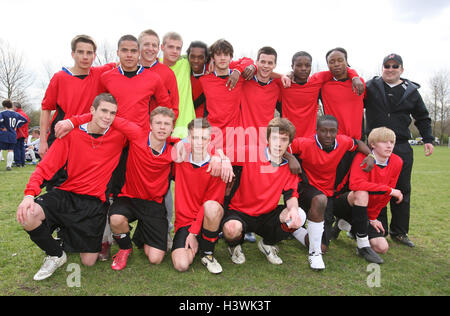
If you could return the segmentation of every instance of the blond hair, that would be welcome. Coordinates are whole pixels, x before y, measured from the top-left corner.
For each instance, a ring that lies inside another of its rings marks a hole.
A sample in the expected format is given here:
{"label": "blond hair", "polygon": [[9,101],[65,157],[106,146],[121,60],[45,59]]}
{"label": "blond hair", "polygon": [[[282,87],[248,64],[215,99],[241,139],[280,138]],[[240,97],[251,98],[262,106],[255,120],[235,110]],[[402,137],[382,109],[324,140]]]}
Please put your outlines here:
{"label": "blond hair", "polygon": [[174,126],[175,124],[176,116],[173,110],[166,107],[161,106],[157,106],[150,114],[150,123],[156,115],[160,115],[166,116],[172,118]]}
{"label": "blond hair", "polygon": [[384,142],[391,141],[395,144],[396,140],[396,136],[394,132],[390,129],[386,127],[378,127],[380,128],[376,128],[371,131],[368,137],[368,144],[371,145],[380,142]]}
{"label": "blond hair", "polygon": [[183,42],[181,35],[175,32],[169,32],[164,35],[162,43],[165,44],[167,40],[177,40]]}

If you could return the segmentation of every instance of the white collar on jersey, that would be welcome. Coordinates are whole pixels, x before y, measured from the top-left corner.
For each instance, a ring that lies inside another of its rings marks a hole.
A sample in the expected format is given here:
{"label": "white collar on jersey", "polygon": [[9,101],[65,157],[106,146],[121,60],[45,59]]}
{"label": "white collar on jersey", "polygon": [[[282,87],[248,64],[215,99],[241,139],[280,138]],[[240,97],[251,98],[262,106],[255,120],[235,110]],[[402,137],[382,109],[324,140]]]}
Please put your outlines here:
{"label": "white collar on jersey", "polygon": [[[80,131],[81,130],[89,134],[88,129],[87,130],[88,123],[86,123],[79,126]],[[104,136],[107,133],[110,127],[108,127],[103,134]]]}
{"label": "white collar on jersey", "polygon": [[[143,66],[138,64],[138,68],[136,72],[136,75],[138,75],[142,73],[145,69]],[[124,75],[124,71],[121,66],[120,64],[118,68],[118,69],[121,74]]]}
{"label": "white collar on jersey", "polygon": [[204,75],[205,75],[206,69],[206,65],[204,65],[203,70],[203,72],[199,74],[197,74],[193,72],[192,73],[193,76],[196,77],[200,77]]}
{"label": "white collar on jersey", "polygon": [[[71,76],[77,76],[73,74],[68,67],[62,67],[62,71],[63,71],[70,75]],[[88,74],[89,76],[90,71],[89,69],[87,76]]]}
{"label": "white collar on jersey", "polygon": [[385,167],[388,166],[389,161],[389,157],[384,163],[380,162],[376,159],[376,156],[374,152],[372,151],[373,156],[374,154],[375,160],[375,164],[379,166]]}
{"label": "white collar on jersey", "polygon": [[189,161],[190,163],[199,167],[202,167],[209,163],[211,159],[210,155],[208,153],[207,155],[203,161],[199,162],[194,162],[192,159],[192,151],[189,155]]}
{"label": "white collar on jersey", "polygon": [[151,150],[152,150],[152,154],[155,156],[159,156],[164,153],[165,150],[167,146],[167,142],[166,140],[161,151],[158,155],[153,154],[153,151],[157,152],[156,150],[151,147],[151,143],[150,139],[151,133],[150,131],[148,138],[148,145]]}
{"label": "white collar on jersey", "polygon": [[[266,147],[265,150],[265,154],[267,161],[271,162],[272,164],[271,158],[269,152],[269,147]],[[282,157],[282,162],[278,165],[281,166],[282,166],[288,163],[288,160]]]}
{"label": "white collar on jersey", "polygon": [[[323,146],[322,145],[319,141],[316,133],[315,136],[316,143],[321,150],[323,150]],[[335,138],[334,147],[332,150],[335,150],[338,146],[337,138],[336,140]]]}

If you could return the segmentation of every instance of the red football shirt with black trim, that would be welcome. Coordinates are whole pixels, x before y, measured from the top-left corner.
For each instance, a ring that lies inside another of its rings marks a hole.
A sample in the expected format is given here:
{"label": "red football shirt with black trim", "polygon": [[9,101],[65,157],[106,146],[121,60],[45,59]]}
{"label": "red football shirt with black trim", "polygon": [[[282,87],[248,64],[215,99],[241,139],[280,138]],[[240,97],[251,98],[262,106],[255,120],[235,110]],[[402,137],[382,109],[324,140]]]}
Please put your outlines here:
{"label": "red football shirt with black trim", "polygon": [[205,163],[199,166],[187,161],[175,164],[175,231],[182,227],[190,225],[189,232],[198,235],[201,229],[204,215],[204,210],[203,206],[205,202],[209,200],[218,202],[219,204],[223,204],[225,193],[226,183],[219,177],[214,177],[209,173],[206,172],[210,162]]}
{"label": "red football shirt with black trim", "polygon": [[61,119],[68,118],[72,116],[81,114],[88,113],[93,101],[97,95],[105,91],[100,82],[100,78],[102,74],[113,69],[117,65],[114,63],[110,63],[105,65],[97,67],[91,67],[87,76],[83,79],[75,76],[66,68],[54,74],[48,86],[41,104],[42,110],[56,111],[52,118],[52,124],[56,117],[61,117]]}
{"label": "red football shirt with black trim", "polygon": [[172,108],[169,95],[166,88],[163,83],[160,76],[151,70],[142,68],[138,70],[138,74],[130,78],[122,74],[121,67],[105,72],[101,77],[101,83],[105,89],[116,98],[118,105],[117,116],[124,118],[139,125],[142,128],[149,130],[149,116],[150,102],[151,96],[155,98],[157,105]]}
{"label": "red football shirt with black trim", "polygon": [[373,220],[377,219],[381,209],[385,207],[391,198],[390,194],[393,188],[395,187],[403,165],[403,162],[401,158],[395,154],[391,154],[391,155],[386,166],[382,166],[375,164],[373,169],[369,172],[366,172],[361,169],[360,165],[366,156],[358,152],[354,159],[351,167],[349,185],[350,190],[355,191],[367,191],[369,194],[369,202],[367,207],[369,220]]}
{"label": "red football shirt with black trim", "polygon": [[361,139],[362,129],[362,123],[364,111],[364,105],[363,101],[365,94],[359,96],[352,90],[352,80],[348,79],[344,81],[333,80],[329,81],[322,86],[321,93],[324,111],[325,114],[333,115],[337,119],[339,124],[338,129],[338,133],[357,139]]}
{"label": "red football shirt with black trim", "polygon": [[239,185],[230,203],[229,208],[235,210],[239,211],[251,216],[258,216],[269,213],[276,208],[283,193],[289,192],[289,197],[299,197],[297,190],[299,179],[298,175],[293,175],[290,171],[287,161],[285,161],[279,166],[273,166],[269,160],[267,153],[267,148],[263,155],[259,155],[256,161],[248,158],[253,154],[260,149],[250,147],[246,149],[246,157],[244,162],[234,162],[233,165],[238,165],[243,166]]}
{"label": "red football shirt with black trim", "polygon": [[88,195],[96,197],[105,202],[105,192],[113,171],[118,163],[122,149],[126,142],[126,138],[117,129],[110,127],[103,136],[95,138],[90,135],[81,126],[71,131],[68,135],[61,139],[56,139],[51,147],[40,163],[36,166],[36,170],[32,174],[25,190],[25,195],[31,195],[35,196],[39,195],[41,191],[40,187],[44,180],[49,180],[53,177],[55,173],[67,163],[66,169],[68,177],[66,181],[57,188],[82,195]]}
{"label": "red football shirt with black trim", "polygon": [[[178,109],[179,105],[179,99],[178,88],[176,78],[174,72],[166,65],[156,60],[154,65],[146,69],[154,72],[159,75],[163,83],[167,90],[170,97],[171,108],[174,112],[177,119],[179,111]],[[158,105],[158,104],[155,98],[156,97],[152,97],[150,101],[150,114]]]}
{"label": "red football shirt with black trim", "polygon": [[328,152],[323,149],[316,136],[304,138],[303,137],[295,138],[290,146],[290,152],[298,156],[301,160],[302,169],[306,176],[310,184],[322,192],[329,197],[333,196],[334,192],[334,187],[336,176],[336,170],[341,160],[347,151],[354,151],[357,149],[357,145],[353,139],[344,135],[337,135],[334,149]]}

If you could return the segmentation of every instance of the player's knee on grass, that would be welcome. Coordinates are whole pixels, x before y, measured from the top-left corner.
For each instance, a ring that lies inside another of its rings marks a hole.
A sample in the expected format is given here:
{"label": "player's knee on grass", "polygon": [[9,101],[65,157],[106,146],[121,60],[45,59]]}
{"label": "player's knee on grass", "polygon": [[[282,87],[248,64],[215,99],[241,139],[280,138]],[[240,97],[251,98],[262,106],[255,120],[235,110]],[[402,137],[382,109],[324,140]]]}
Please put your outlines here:
{"label": "player's knee on grass", "polygon": [[374,251],[378,253],[383,254],[387,253],[388,249],[389,249],[389,245],[385,237],[379,237],[377,238],[370,239],[370,243],[371,247]]}
{"label": "player's knee on grass", "polygon": [[184,272],[188,270],[190,266],[191,263],[189,259],[185,249],[180,248],[175,250],[172,253],[172,262],[175,269],[180,272]]}
{"label": "player's knee on grass", "polygon": [[144,251],[147,256],[150,263],[153,264],[157,265],[161,263],[163,261],[165,253],[164,251],[151,247],[147,245],[144,245]]}
{"label": "player's knee on grass", "polygon": [[95,265],[96,262],[98,258],[98,253],[80,253],[81,261],[84,266],[88,266],[89,267]]}

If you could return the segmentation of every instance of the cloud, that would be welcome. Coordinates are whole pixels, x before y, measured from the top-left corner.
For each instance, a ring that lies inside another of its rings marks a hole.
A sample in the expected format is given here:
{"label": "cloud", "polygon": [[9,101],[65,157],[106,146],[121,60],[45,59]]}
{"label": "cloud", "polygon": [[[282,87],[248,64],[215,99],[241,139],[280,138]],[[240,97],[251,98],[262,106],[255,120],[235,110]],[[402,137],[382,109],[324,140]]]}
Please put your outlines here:
{"label": "cloud", "polygon": [[418,23],[426,18],[432,18],[440,14],[445,8],[450,7],[450,2],[446,0],[429,0],[425,1],[421,0],[395,0],[390,2],[391,3],[394,15],[406,22]]}

